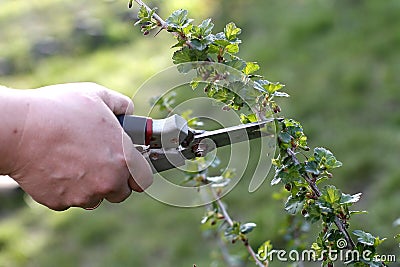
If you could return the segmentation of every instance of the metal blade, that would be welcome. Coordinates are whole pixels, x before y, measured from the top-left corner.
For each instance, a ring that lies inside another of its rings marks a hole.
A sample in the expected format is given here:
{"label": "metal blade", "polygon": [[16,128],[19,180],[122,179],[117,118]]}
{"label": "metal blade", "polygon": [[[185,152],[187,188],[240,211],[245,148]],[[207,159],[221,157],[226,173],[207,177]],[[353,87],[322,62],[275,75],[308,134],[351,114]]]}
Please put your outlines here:
{"label": "metal blade", "polygon": [[[196,134],[193,139],[189,147],[182,152],[186,158],[190,159],[199,156],[199,153],[195,153],[201,143],[205,143],[201,147],[201,153],[204,154],[203,156],[217,147],[221,147],[236,143],[254,139],[274,134],[274,132],[268,132],[262,128],[267,124],[273,122],[276,118],[272,118],[267,120],[251,123],[220,129],[212,131],[206,131],[200,134]],[[210,142],[202,142],[203,140],[205,141],[210,138],[214,144],[211,146],[206,143]]]}

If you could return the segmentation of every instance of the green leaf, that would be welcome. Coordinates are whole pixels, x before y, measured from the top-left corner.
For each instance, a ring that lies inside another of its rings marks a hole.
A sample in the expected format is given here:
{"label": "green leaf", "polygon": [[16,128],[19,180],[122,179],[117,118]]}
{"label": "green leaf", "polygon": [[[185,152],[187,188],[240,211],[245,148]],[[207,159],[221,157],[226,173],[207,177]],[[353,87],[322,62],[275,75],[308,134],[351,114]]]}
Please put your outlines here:
{"label": "green leaf", "polygon": [[240,228],[240,233],[245,234],[247,234],[253,231],[253,230],[256,226],[256,224],[251,222],[250,223],[246,223],[241,225]]}
{"label": "green leaf", "polygon": [[281,181],[285,184],[293,182],[298,182],[302,180],[301,175],[299,171],[300,166],[296,165],[292,164],[294,165],[286,166],[285,166],[276,171],[273,182],[277,182]]}
{"label": "green leaf", "polygon": [[230,44],[225,47],[225,51],[231,54],[235,54],[239,52],[239,45],[237,44]]}
{"label": "green leaf", "polygon": [[311,248],[318,254],[316,255],[320,255],[320,254],[323,249],[322,247],[317,244],[319,243],[314,242],[313,244],[312,242]]}
{"label": "green leaf", "polygon": [[257,253],[257,258],[262,261],[264,261],[268,260],[269,253],[272,251],[273,247],[270,240],[267,240],[258,248]]}
{"label": "green leaf", "polygon": [[140,20],[145,19],[149,19],[150,14],[145,6],[141,6],[138,12],[137,18],[138,17],[140,23]]}
{"label": "green leaf", "polygon": [[285,87],[285,85],[278,82],[276,83],[270,83],[272,82],[269,83],[264,85],[263,87],[267,90],[269,94],[272,94],[281,89]]}
{"label": "green leaf", "polygon": [[242,71],[244,67],[245,69],[246,63],[246,62],[242,60],[238,59],[234,60],[224,62],[224,64],[236,69],[240,71]]}
{"label": "green leaf", "polygon": [[279,132],[278,137],[281,142],[286,143],[290,143],[292,139],[292,136],[287,132]]}
{"label": "green leaf", "polygon": [[358,242],[359,242],[366,245],[370,246],[374,246],[375,242],[375,237],[369,233],[365,232],[361,230],[354,230],[353,233],[355,235],[358,237]]}
{"label": "green leaf", "polygon": [[226,39],[230,41],[234,41],[236,40],[238,35],[241,33],[241,29],[236,26],[235,23],[231,22],[225,26],[224,32]]}
{"label": "green leaf", "polygon": [[285,204],[285,209],[289,214],[294,215],[299,212],[299,211],[303,209],[304,203],[304,199],[300,199],[296,197],[289,196],[289,197],[286,203]]}
{"label": "green leaf", "polygon": [[351,204],[355,203],[359,201],[362,194],[363,193],[359,193],[352,195],[342,193],[341,199],[340,200],[340,204]]}
{"label": "green leaf", "polygon": [[256,122],[258,121],[256,116],[253,112],[252,114],[246,115],[242,114],[240,115],[240,119],[241,123],[245,124],[248,123]]}
{"label": "green leaf", "polygon": [[186,47],[182,49],[175,52],[174,53],[172,59],[174,64],[178,64],[182,63],[191,62],[190,49]]}
{"label": "green leaf", "polygon": [[322,191],[322,199],[326,201],[327,203],[331,204],[338,203],[341,198],[341,193],[339,189],[332,185],[328,185],[327,187],[326,185]]}
{"label": "green leaf", "polygon": [[203,37],[203,38],[211,34],[214,26],[214,24],[212,23],[210,18],[207,19],[202,21],[202,23],[196,28],[198,29],[197,33],[197,37]]}
{"label": "green leaf", "polygon": [[[230,42],[225,39],[218,39],[214,40],[214,44],[215,44],[220,47],[225,48],[227,45],[232,44]],[[216,39],[217,38],[218,35],[216,35]]]}
{"label": "green leaf", "polygon": [[237,240],[240,233],[240,223],[236,222],[233,222],[233,225],[226,228],[225,232],[224,233],[225,237],[229,239],[228,240],[232,241]]}
{"label": "green leaf", "polygon": [[180,9],[175,11],[165,20],[168,26],[168,27],[177,28],[182,28],[188,25],[192,20],[187,18],[188,12],[187,10]]}
{"label": "green leaf", "polygon": [[246,66],[243,71],[244,74],[247,75],[248,75],[257,71],[261,68],[260,67],[256,62],[248,62],[247,61]]}
{"label": "green leaf", "polygon": [[204,51],[194,50],[196,49],[191,49],[187,47],[185,47],[179,50],[174,53],[172,59],[173,59],[173,63],[176,64],[191,62],[198,61],[202,61],[206,60],[207,56],[207,55]]}
{"label": "green leaf", "polygon": [[192,39],[191,41],[192,47],[193,47],[198,50],[202,50],[206,49],[209,43],[207,40]]}
{"label": "green leaf", "polygon": [[314,160],[306,162],[305,166],[305,170],[310,173],[317,175],[321,174],[320,173],[320,171],[318,169],[318,163],[315,161]]}
{"label": "green leaf", "polygon": [[342,166],[342,163],[336,159],[332,152],[326,149],[321,147],[318,147],[314,149],[314,157],[319,163],[321,165],[325,166],[328,170]]}

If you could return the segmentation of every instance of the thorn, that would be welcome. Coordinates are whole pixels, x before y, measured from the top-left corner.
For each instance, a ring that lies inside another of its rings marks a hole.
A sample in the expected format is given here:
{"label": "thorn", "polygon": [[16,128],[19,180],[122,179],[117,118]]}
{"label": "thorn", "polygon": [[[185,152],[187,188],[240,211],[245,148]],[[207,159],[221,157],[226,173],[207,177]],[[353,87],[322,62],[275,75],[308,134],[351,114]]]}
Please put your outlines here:
{"label": "thorn", "polygon": [[164,28],[159,28],[161,29],[153,36],[156,37],[163,29]]}

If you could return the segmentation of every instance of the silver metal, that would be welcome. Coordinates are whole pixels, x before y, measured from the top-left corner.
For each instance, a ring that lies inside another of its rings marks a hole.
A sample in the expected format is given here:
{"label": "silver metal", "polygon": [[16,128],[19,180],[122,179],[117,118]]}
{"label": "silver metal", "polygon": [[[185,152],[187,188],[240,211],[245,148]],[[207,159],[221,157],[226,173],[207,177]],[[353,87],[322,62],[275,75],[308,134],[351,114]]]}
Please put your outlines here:
{"label": "silver metal", "polygon": [[[149,118],[130,116],[125,116],[125,120],[123,125],[124,129],[129,134],[139,150],[149,162],[152,168],[154,173],[176,168],[185,165],[185,160],[206,156],[210,152],[217,148],[274,134],[275,127],[264,127],[268,124],[280,119],[271,118],[267,120],[251,123],[210,131],[201,131],[188,128],[187,123],[181,116],[175,115],[161,120],[152,120],[152,133],[149,146],[143,146],[146,136],[146,124],[144,120]],[[139,125],[132,125],[136,123]]]}

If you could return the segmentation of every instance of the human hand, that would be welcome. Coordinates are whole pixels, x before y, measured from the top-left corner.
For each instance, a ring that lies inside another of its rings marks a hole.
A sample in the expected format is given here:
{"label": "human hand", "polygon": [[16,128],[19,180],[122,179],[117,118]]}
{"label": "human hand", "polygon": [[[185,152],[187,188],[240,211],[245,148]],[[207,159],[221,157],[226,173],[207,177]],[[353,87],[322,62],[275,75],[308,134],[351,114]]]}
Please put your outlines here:
{"label": "human hand", "polygon": [[120,202],[124,200],[130,195],[132,190],[141,192],[152,183],[152,175],[149,165],[142,155],[135,149],[130,139],[125,133],[119,124],[115,115],[133,113],[133,104],[129,98],[96,84],[90,83],[73,83],[45,87],[33,90],[24,91],[23,104],[28,107],[20,138],[15,151],[13,166],[11,166],[9,175],[15,179],[21,187],[25,191],[36,201],[54,210],[64,210],[70,207],[94,208],[104,199],[113,202]]}

